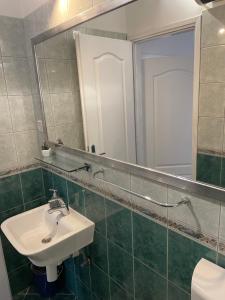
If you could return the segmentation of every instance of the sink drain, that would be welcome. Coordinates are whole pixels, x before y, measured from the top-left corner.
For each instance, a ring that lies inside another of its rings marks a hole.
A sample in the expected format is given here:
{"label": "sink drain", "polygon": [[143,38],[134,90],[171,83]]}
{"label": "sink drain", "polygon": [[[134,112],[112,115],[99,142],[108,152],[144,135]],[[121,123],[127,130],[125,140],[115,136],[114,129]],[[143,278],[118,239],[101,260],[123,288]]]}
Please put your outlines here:
{"label": "sink drain", "polygon": [[43,238],[42,241],[42,243],[47,243],[51,242],[52,238],[50,237],[46,237],[48,238]]}

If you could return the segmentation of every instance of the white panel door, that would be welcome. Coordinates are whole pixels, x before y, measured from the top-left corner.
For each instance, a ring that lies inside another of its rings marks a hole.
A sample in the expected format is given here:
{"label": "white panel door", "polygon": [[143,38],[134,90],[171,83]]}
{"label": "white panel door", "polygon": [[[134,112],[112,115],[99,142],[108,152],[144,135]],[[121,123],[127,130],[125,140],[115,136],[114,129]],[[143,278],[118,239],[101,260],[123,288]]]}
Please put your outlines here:
{"label": "white panel door", "polygon": [[145,95],[144,106],[144,119],[146,150],[145,154],[147,166],[161,171],[191,178],[192,170],[192,114],[193,92],[193,59],[185,57],[159,57],[155,58],[147,58],[143,60],[144,68],[144,91]]}
{"label": "white panel door", "polygon": [[81,94],[85,135],[87,150],[91,151],[91,146],[95,145],[95,154],[106,153],[106,156],[116,159],[136,163],[135,138],[134,111],[133,69],[132,56],[132,43],[127,41],[76,33],[75,37]]}

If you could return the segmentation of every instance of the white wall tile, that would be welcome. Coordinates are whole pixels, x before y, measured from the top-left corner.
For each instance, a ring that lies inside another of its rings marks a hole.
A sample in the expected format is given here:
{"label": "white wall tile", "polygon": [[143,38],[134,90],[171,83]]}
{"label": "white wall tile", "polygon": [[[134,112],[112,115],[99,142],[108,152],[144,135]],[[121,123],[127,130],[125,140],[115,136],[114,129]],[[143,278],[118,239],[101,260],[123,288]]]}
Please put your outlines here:
{"label": "white wall tile", "polygon": [[25,58],[26,56],[25,41],[25,36],[23,24],[23,20],[15,18],[5,17],[1,16],[0,19],[0,44],[2,56],[6,56],[21,57]]}
{"label": "white wall tile", "polygon": [[30,130],[32,131],[19,132],[14,134],[15,138],[15,142],[18,158],[18,162],[19,166],[24,166],[37,162],[34,158],[39,156],[38,145],[37,138],[37,134],[36,130]]}
{"label": "white wall tile", "polygon": [[3,66],[5,75],[8,94],[9,95],[30,95],[31,93],[31,83],[29,75],[29,72],[28,59],[16,58],[9,57],[11,58],[3,58]]}
{"label": "white wall tile", "polygon": [[224,120],[224,118],[199,117],[198,132],[198,149],[205,150],[220,152],[222,151],[223,141]]}
{"label": "white wall tile", "polygon": [[15,146],[14,142],[13,135],[12,133],[8,134],[0,134],[0,146],[1,144],[0,151],[0,171],[2,171],[16,168],[17,166],[17,158]]}
{"label": "white wall tile", "polygon": [[221,83],[209,83],[205,84],[201,84],[200,86],[199,103],[199,115],[200,117],[204,116],[213,117],[224,117],[225,99],[225,84]]}
{"label": "white wall tile", "polygon": [[0,134],[5,133],[13,132],[12,131],[12,125],[10,112],[9,107],[8,98],[5,96],[0,96],[0,111],[1,115],[0,122]]}

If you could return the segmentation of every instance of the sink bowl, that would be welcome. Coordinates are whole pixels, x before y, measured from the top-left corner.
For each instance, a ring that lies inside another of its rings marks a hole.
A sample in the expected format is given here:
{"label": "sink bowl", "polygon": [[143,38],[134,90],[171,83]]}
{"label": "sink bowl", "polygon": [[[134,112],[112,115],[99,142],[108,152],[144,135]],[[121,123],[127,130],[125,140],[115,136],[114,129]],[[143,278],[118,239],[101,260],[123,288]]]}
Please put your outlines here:
{"label": "sink bowl", "polygon": [[[45,266],[47,271],[47,278],[49,282],[55,281],[57,278],[57,265],[72,255],[76,255],[79,250],[84,247],[93,242],[94,230],[94,223],[71,208],[69,208],[69,214],[59,219],[60,212],[57,211],[51,214],[48,213],[49,206],[47,204],[17,215],[6,220],[2,223],[1,228],[6,237],[17,251],[21,254],[28,257],[33,264],[37,266]],[[48,243],[42,241],[45,237],[55,231],[54,235]]]}

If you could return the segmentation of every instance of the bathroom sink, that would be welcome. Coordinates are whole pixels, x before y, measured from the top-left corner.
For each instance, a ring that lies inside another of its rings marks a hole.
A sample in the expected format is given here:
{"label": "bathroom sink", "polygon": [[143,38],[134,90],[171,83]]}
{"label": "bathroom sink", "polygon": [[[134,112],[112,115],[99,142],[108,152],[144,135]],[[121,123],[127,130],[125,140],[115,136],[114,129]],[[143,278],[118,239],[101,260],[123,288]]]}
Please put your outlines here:
{"label": "bathroom sink", "polygon": [[[69,208],[69,214],[60,218],[59,219],[60,213],[58,210],[51,214],[48,213],[49,207],[47,204],[17,215],[6,220],[2,223],[1,228],[6,237],[17,251],[23,255],[28,257],[33,264],[37,266],[46,266],[48,281],[54,281],[57,277],[57,265],[67,258],[71,255],[75,256],[80,249],[93,242],[94,230],[94,223],[71,208]],[[48,239],[49,234],[51,234],[54,233],[51,239]]]}

